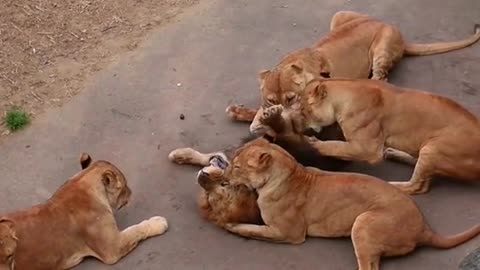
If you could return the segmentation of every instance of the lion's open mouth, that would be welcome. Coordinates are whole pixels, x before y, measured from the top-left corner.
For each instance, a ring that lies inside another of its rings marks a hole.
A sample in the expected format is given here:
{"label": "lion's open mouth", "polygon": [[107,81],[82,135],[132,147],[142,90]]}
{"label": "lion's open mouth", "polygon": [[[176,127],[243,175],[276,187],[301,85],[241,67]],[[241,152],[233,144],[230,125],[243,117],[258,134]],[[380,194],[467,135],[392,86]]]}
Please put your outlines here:
{"label": "lion's open mouth", "polygon": [[223,170],[225,170],[229,165],[229,163],[227,159],[223,155],[219,154],[214,156],[210,159],[210,165],[217,167]]}

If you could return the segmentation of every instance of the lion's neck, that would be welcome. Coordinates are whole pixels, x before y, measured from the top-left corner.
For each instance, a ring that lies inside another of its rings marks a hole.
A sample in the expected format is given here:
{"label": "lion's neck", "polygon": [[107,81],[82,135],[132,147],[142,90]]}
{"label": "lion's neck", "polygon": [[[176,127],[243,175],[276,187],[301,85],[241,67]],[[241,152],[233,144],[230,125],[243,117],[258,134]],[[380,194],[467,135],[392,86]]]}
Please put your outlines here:
{"label": "lion's neck", "polygon": [[316,76],[324,77],[324,73],[331,73],[331,68],[332,66],[329,60],[328,61],[328,56],[325,52],[320,49],[314,49],[312,52],[312,57],[314,61],[315,61],[318,68]]}
{"label": "lion's neck", "polygon": [[[304,185],[304,180],[308,177],[308,173],[305,167],[302,166],[302,165],[292,161],[292,164],[284,164],[284,169],[279,169],[278,172],[280,173],[271,174],[266,184],[261,188],[257,190],[259,197],[267,197],[271,200],[277,201],[281,199],[285,194],[295,190],[295,192],[302,192]],[[271,171],[277,171],[276,169]]]}

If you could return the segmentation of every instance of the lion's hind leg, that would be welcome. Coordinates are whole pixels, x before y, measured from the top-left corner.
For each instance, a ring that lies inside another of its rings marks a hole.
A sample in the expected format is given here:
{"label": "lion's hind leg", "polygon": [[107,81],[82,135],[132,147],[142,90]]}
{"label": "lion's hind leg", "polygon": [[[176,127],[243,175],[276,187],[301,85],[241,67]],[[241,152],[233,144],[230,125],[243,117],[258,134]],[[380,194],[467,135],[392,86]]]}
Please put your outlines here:
{"label": "lion's hind leg", "polygon": [[395,28],[393,26],[385,25],[379,31],[370,49],[372,68],[372,77],[371,79],[387,81],[389,72],[392,67],[402,58],[404,50],[405,45],[400,32]]}

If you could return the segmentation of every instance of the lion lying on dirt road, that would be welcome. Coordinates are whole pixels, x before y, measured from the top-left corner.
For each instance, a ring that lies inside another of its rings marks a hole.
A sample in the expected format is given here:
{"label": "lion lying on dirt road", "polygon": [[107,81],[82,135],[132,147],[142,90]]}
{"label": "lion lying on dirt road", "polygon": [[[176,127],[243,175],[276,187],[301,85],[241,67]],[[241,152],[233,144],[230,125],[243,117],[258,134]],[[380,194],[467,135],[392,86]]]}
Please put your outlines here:
{"label": "lion lying on dirt road", "polygon": [[100,160],[92,163],[91,157],[87,154],[82,154],[80,162],[83,170],[75,175],[56,191],[54,195],[46,202],[26,210],[14,212],[3,216],[0,220],[0,269],[17,270],[46,270],[69,269],[80,263],[84,257],[91,256],[95,257],[107,264],[113,264],[133,250],[139,242],[147,238],[162,234],[166,231],[168,226],[165,218],[159,216],[153,217],[119,232],[113,213],[128,203],[131,193],[126,180],[122,172],[109,162]]}
{"label": "lion lying on dirt road", "polygon": [[[369,78],[386,81],[389,70],[405,55],[431,55],[455,50],[469,46],[476,42],[480,39],[480,25],[475,25],[474,33],[471,37],[458,41],[427,44],[420,44],[406,43],[397,27],[380,21],[366,15],[350,11],[340,11],[333,16],[330,26],[331,31],[311,48],[306,48],[295,51],[285,56],[274,69],[262,71],[260,77],[263,108],[275,105],[282,105],[286,108],[293,107],[298,107],[298,101],[306,84],[318,76],[326,78],[343,78],[356,79]],[[237,105],[227,107],[227,115],[237,121],[253,122],[250,127],[251,132],[260,132],[263,128],[257,119],[261,113],[256,110]]]}
{"label": "lion lying on dirt road", "polygon": [[307,85],[301,104],[301,117],[307,127],[328,126],[337,121],[345,135],[346,141],[320,141],[312,138],[312,144],[321,154],[347,160],[365,161],[374,164],[383,160],[385,147],[390,147],[404,152],[413,157],[418,157],[412,177],[409,182],[390,182],[410,195],[428,192],[432,177],[437,175],[477,182],[480,178],[480,122],[477,117],[457,103],[447,98],[416,90],[397,87],[384,82],[371,80],[322,79],[312,81]]}
{"label": "lion lying on dirt road", "polygon": [[[199,193],[197,202],[201,215],[208,221],[222,227],[231,222],[241,223],[263,224],[260,215],[256,201],[257,197],[256,193],[242,186],[231,186],[223,176],[223,170],[227,167],[229,163],[227,155],[223,152],[201,153],[191,148],[179,148],[172,151],[168,156],[169,160],[178,164],[188,164],[201,166],[205,167],[197,177],[198,182],[202,189]],[[343,168],[347,163],[343,161],[322,156],[305,141],[298,139],[277,137],[268,139],[284,148],[302,164],[306,166],[312,166],[323,169],[335,171]],[[253,140],[253,136],[243,139],[243,143]],[[297,135],[300,139],[304,137]]]}
{"label": "lion lying on dirt road", "polygon": [[351,236],[358,264],[360,270],[378,270],[381,256],[395,256],[404,255],[423,245],[439,248],[451,248],[471,239],[480,233],[480,224],[464,232],[450,237],[442,236],[432,231],[412,198],[393,186],[377,178],[362,174],[325,172],[317,169],[304,167],[282,148],[269,142],[262,137],[247,144],[238,150],[222,176],[229,181],[230,185],[244,185],[258,193],[257,202],[265,225],[247,224],[227,224],[226,228],[230,231],[245,237],[284,243],[299,244],[305,241],[306,236],[321,237],[344,237]]}

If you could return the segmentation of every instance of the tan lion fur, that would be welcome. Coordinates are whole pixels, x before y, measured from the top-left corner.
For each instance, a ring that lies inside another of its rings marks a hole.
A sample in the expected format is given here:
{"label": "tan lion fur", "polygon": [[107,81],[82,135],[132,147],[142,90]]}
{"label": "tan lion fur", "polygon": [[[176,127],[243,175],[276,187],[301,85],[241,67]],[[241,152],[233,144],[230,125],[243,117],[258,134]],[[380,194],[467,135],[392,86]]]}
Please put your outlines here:
{"label": "tan lion fur", "polygon": [[135,248],[140,241],[150,237],[162,234],[166,231],[168,226],[165,218],[156,216],[119,232],[113,213],[128,203],[131,193],[123,173],[111,163],[102,160],[93,162],[89,154],[82,154],[80,161],[83,170],[75,175],[56,191],[52,197],[44,203],[34,206],[29,209],[5,214],[0,220],[0,269],[9,270],[56,270],[69,269],[80,263],[85,257],[92,256],[107,264],[114,264]]}
{"label": "tan lion fur", "polygon": [[412,198],[393,186],[375,177],[351,173],[332,173],[302,166],[282,148],[261,138],[247,144],[238,150],[224,173],[224,177],[233,185],[244,185],[258,193],[258,205],[265,225],[247,224],[243,223],[227,224],[226,228],[230,231],[245,237],[283,243],[299,244],[304,242],[307,236],[318,237],[351,237],[357,259],[359,270],[379,270],[381,256],[398,256],[410,253],[418,246],[424,245],[440,248],[450,248],[470,240],[480,233],[479,225],[457,235],[446,237],[432,231]]}
{"label": "tan lion fur", "polygon": [[374,164],[382,161],[386,147],[399,150],[418,159],[410,181],[391,183],[410,194],[424,193],[428,191],[433,176],[444,176],[462,180],[478,182],[480,178],[480,123],[477,117],[457,103],[447,98],[422,91],[397,87],[388,83],[374,80],[321,79],[310,82],[306,88],[301,104],[301,117],[307,127],[328,126],[337,121],[345,135],[346,141],[321,141],[313,139],[312,145],[323,155],[349,160],[364,161]]}
{"label": "tan lion fur", "polygon": [[330,32],[316,43],[313,47],[300,49],[290,53],[282,59],[274,69],[260,72],[260,85],[262,101],[262,108],[257,110],[237,105],[227,107],[227,113],[229,117],[237,121],[252,122],[250,128],[251,132],[263,132],[266,128],[261,122],[262,109],[275,105],[281,105],[286,109],[298,107],[298,102],[307,83],[315,77],[361,79],[370,77],[376,80],[386,80],[390,69],[405,55],[426,55],[442,53],[466,47],[471,45],[480,39],[480,25],[475,25],[474,35],[460,41],[420,44],[406,43],[398,28],[366,15],[350,11],[339,11],[332,17],[330,28]]}

